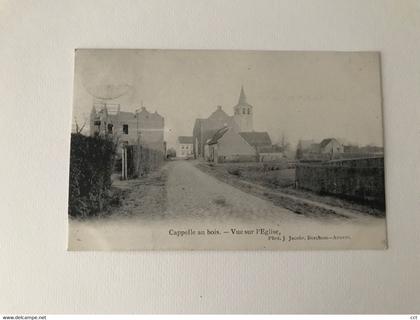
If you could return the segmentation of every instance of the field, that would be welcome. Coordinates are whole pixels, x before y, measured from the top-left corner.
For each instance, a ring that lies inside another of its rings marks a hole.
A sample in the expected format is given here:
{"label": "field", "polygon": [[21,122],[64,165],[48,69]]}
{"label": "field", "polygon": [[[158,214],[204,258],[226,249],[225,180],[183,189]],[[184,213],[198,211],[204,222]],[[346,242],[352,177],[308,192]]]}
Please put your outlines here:
{"label": "field", "polygon": [[264,163],[257,163],[227,163],[216,165],[216,170],[222,173],[235,176],[243,180],[272,188],[284,188],[294,186],[295,182],[295,169],[290,167],[287,162],[271,163],[270,164]]}
{"label": "field", "polygon": [[[201,170],[211,175],[244,191],[269,199],[278,205],[282,205],[295,212],[310,209],[305,205],[303,208],[299,203],[298,199],[313,201],[320,204],[320,208],[324,205],[351,210],[355,212],[376,216],[385,216],[384,210],[376,208],[352,201],[347,200],[332,196],[321,195],[310,191],[298,189],[295,188],[295,170],[294,166],[287,162],[266,164],[253,162],[255,163],[226,163],[220,164],[204,163],[200,163],[196,166]],[[294,198],[291,204],[287,196]],[[318,214],[319,210],[313,210]]]}

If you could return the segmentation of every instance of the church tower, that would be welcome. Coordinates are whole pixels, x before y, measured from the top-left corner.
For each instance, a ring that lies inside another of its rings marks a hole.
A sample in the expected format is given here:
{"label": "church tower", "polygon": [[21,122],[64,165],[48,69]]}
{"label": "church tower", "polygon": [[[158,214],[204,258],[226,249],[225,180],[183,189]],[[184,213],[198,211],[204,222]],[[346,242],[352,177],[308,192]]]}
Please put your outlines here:
{"label": "church tower", "polygon": [[253,106],[247,103],[246,98],[246,97],[243,86],[242,85],[238,103],[238,104],[234,106],[234,120],[237,125],[239,128],[239,132],[248,132],[253,131]]}

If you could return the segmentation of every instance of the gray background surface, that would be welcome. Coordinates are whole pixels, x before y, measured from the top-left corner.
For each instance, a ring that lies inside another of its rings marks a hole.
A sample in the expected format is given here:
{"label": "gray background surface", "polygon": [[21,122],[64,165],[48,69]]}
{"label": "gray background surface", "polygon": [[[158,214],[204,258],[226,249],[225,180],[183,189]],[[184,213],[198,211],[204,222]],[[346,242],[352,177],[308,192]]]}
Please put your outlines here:
{"label": "gray background surface", "polygon": [[[0,6],[0,106],[1,110],[0,205],[0,312],[5,313],[222,313],[361,313],[420,313],[420,234],[419,173],[420,103],[420,3],[416,1],[340,1],[332,0],[310,1],[210,1],[198,0],[168,1],[1,1]],[[389,249],[385,251],[239,252],[66,252],[69,141],[73,88],[73,50],[83,48],[158,48],[289,50],[378,50],[382,52],[383,77]]]}

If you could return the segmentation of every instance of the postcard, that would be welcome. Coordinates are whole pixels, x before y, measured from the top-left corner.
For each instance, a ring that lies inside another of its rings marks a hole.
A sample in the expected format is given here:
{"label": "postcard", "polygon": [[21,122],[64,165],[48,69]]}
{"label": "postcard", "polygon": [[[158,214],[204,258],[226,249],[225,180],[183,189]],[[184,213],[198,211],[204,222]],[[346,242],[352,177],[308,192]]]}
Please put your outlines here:
{"label": "postcard", "polygon": [[113,49],[76,49],[75,56],[74,91],[69,178],[69,250],[306,250],[383,249],[387,248],[385,197],[384,154],[380,53],[376,52],[335,52]]}

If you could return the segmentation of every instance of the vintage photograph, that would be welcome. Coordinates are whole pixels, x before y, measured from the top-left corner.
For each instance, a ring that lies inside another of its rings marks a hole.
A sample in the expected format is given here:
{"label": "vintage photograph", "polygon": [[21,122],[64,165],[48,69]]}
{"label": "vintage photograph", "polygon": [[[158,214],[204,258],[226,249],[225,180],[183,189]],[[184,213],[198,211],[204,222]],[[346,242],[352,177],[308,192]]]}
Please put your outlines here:
{"label": "vintage photograph", "polygon": [[68,212],[69,223],[68,250],[302,250],[387,249],[381,73],[380,53],[376,52],[335,52],[113,49],[76,49],[75,54],[74,93],[70,156]]}

